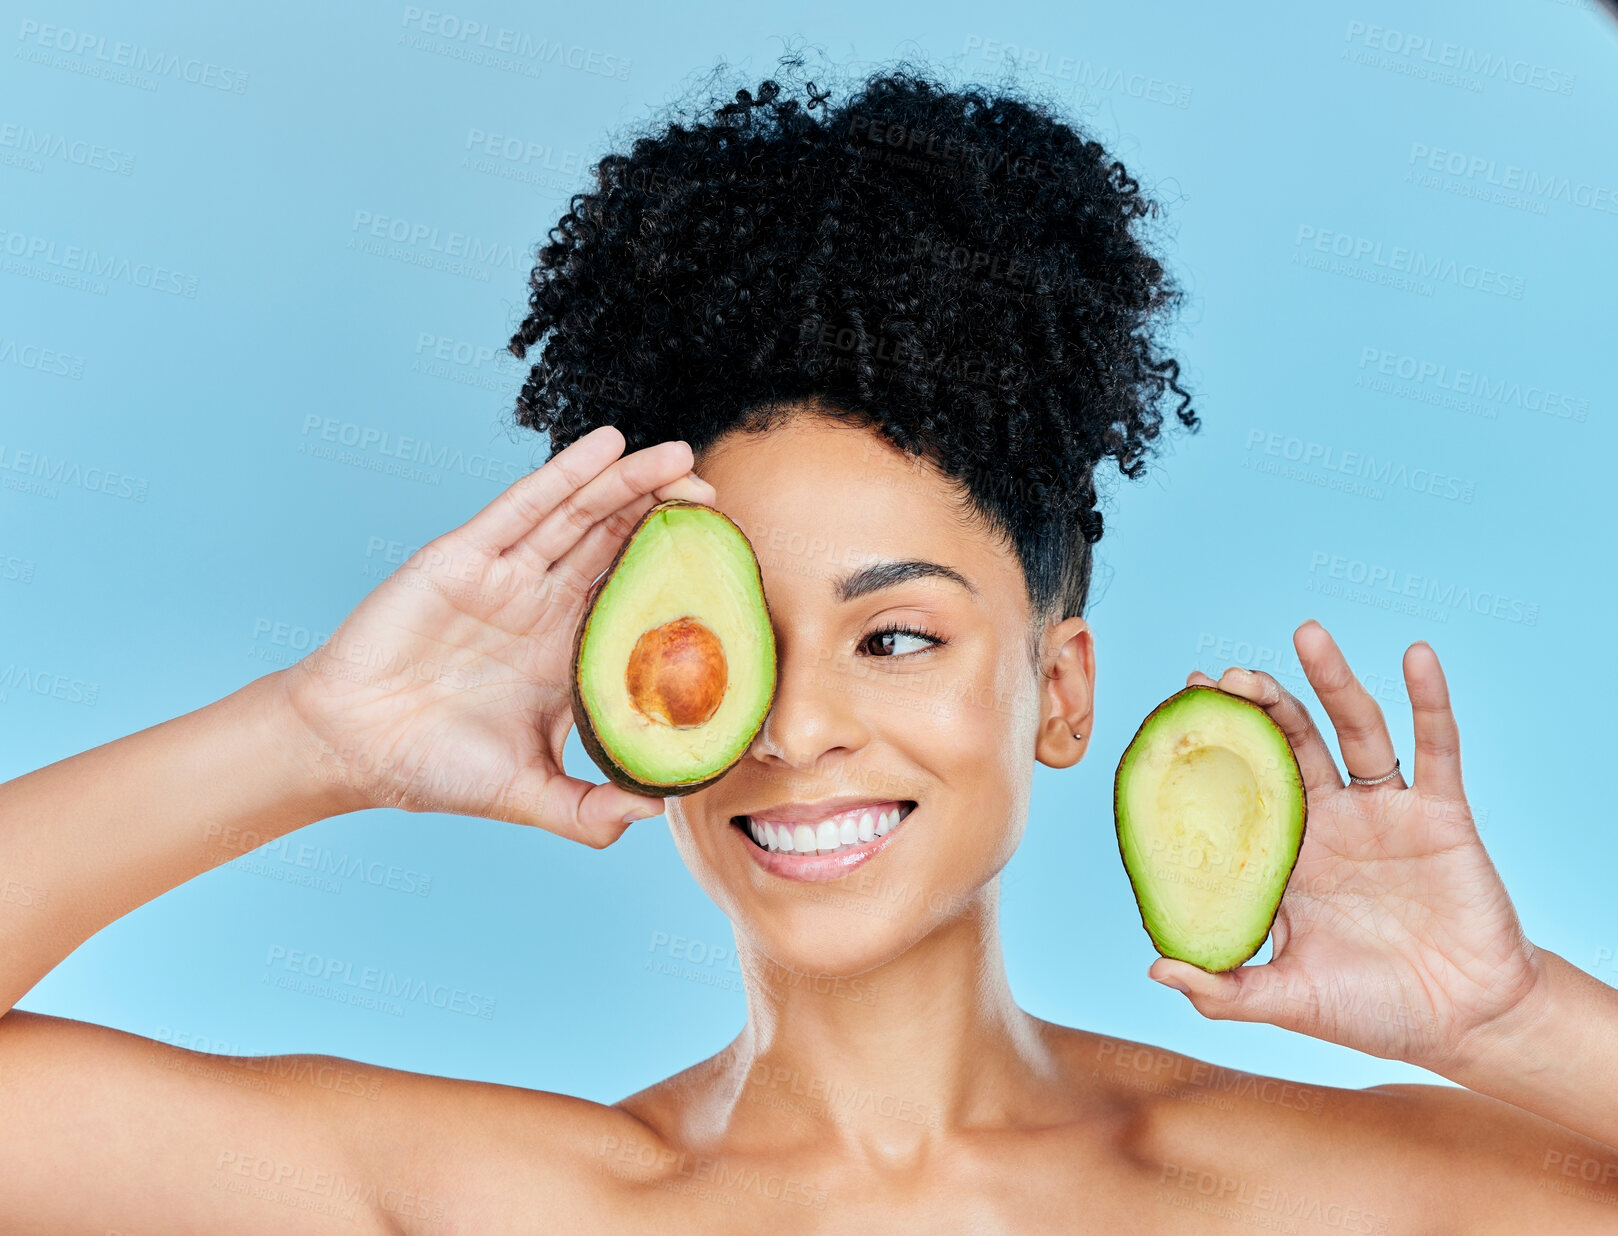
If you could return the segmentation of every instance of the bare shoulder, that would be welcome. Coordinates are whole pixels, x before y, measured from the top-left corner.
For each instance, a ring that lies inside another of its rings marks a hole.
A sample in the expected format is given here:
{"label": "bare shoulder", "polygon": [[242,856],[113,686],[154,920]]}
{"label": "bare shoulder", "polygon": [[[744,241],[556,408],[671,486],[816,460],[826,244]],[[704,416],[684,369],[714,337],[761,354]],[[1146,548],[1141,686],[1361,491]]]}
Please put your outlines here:
{"label": "bare shoulder", "polygon": [[1352,1232],[1519,1232],[1550,1221],[1562,1233],[1618,1231],[1618,1152],[1507,1103],[1452,1085],[1401,1084],[1350,1090],[1233,1069],[1150,1044],[1055,1027],[1049,1039],[1059,1047],[1075,1084],[1097,1087],[1099,1096],[1132,1113],[1128,1151],[1156,1182],[1160,1200],[1249,1222],[1306,1217]]}
{"label": "bare shoulder", "polygon": [[471,1233],[493,1231],[607,1230],[642,1213],[654,1189],[658,1169],[670,1159],[668,1144],[655,1128],[627,1109],[555,1092],[388,1069],[376,1069],[384,1092],[392,1092],[393,1101],[378,1110],[373,1120],[374,1146],[401,1178],[417,1183],[422,1194],[439,1200],[426,1230]]}
{"label": "bare shoulder", "polygon": [[416,1232],[455,1233],[606,1229],[632,1215],[646,1188],[617,1152],[625,1145],[656,1162],[660,1146],[648,1127],[629,1112],[583,1099],[513,1086],[434,1076],[317,1054],[240,1057],[201,1053],[102,1026],[13,1010],[0,1019],[0,1102],[11,1137],[0,1137],[0,1177],[9,1181],[0,1204],[0,1231],[126,1230],[141,1223],[143,1199],[162,1198],[169,1232]]}

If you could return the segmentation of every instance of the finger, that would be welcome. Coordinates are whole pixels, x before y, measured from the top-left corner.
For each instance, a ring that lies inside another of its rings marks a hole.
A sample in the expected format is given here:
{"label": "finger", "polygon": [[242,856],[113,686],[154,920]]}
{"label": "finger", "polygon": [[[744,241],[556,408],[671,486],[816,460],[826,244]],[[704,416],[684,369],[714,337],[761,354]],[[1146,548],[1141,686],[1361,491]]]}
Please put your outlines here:
{"label": "finger", "polygon": [[[1337,644],[1319,623],[1310,619],[1295,631],[1294,640],[1304,672],[1318,694],[1336,732],[1344,767],[1351,775],[1377,779],[1395,767],[1395,752],[1381,708],[1352,672]],[[1402,774],[1383,784],[1395,789],[1406,787]]]}
{"label": "finger", "polygon": [[1341,789],[1344,783],[1333,757],[1307,709],[1269,674],[1231,666],[1215,684],[1210,678],[1208,684],[1250,700],[1264,708],[1286,737],[1296,757],[1306,791],[1315,792]]}
{"label": "finger", "polygon": [[1451,706],[1446,679],[1435,651],[1424,641],[1418,641],[1407,649],[1403,659],[1403,670],[1412,707],[1415,745],[1413,783],[1426,794],[1445,799],[1464,800],[1458,728]]}
{"label": "finger", "polygon": [[654,817],[664,810],[662,801],[635,794],[610,782],[597,784],[534,767],[520,772],[496,804],[502,818],[514,823],[538,827],[598,849],[615,842],[633,820]]}
{"label": "finger", "polygon": [[587,433],[556,454],[536,470],[510,485],[458,531],[492,556],[503,552],[565,499],[608,467],[622,453],[624,442],[622,432],[607,424]]}
{"label": "finger", "polygon": [[1306,1023],[1304,1013],[1309,1004],[1303,993],[1291,991],[1285,977],[1270,965],[1244,966],[1221,973],[1210,973],[1184,962],[1160,957],[1148,969],[1148,977],[1183,992],[1200,1015],[1210,1019],[1268,1023],[1292,1029]]}
{"label": "finger", "polygon": [[655,490],[657,501],[663,501],[676,499],[712,506],[716,499],[716,491],[712,485],[693,472]]}
{"label": "finger", "polygon": [[714,486],[691,473],[633,501],[599,522],[550,567],[550,573],[561,578],[563,584],[585,592],[607,566],[642,517],[655,503],[676,499],[711,505],[717,497]]}
{"label": "finger", "polygon": [[565,586],[584,593],[606,568],[640,520],[658,500],[652,495],[643,495],[599,522],[549,568],[549,575]]}
{"label": "finger", "polygon": [[679,480],[690,472],[692,458],[689,446],[684,441],[670,441],[645,448],[628,455],[567,496],[510,547],[509,552],[535,571],[544,571],[583,538],[597,523],[633,500]]}

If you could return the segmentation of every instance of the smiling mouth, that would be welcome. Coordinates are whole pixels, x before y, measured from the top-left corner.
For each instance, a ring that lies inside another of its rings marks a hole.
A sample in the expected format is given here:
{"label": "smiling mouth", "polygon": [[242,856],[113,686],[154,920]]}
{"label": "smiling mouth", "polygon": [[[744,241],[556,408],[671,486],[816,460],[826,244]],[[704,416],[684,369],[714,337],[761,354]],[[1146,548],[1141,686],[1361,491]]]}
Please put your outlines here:
{"label": "smiling mouth", "polygon": [[772,854],[807,857],[830,856],[855,850],[891,832],[916,808],[915,801],[890,801],[885,803],[869,803],[832,814],[813,822],[779,822],[747,816],[732,816],[731,823],[745,834],[757,848]]}

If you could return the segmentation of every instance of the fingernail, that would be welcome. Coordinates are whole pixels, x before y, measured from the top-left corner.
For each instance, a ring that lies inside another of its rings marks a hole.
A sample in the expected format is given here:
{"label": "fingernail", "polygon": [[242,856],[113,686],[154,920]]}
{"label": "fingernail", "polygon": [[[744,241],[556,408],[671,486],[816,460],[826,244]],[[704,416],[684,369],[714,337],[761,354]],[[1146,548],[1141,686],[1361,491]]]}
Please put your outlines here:
{"label": "fingernail", "polygon": [[1185,995],[1189,995],[1189,989],[1178,980],[1170,978],[1158,978],[1152,976],[1156,982],[1176,990]]}

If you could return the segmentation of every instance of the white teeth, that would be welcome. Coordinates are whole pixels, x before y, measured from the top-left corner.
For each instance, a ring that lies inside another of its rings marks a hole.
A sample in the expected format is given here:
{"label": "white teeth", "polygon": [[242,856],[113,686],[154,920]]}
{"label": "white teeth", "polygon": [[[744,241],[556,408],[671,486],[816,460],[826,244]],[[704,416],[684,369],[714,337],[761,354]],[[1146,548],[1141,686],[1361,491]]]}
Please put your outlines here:
{"label": "white teeth", "polygon": [[810,855],[829,854],[854,845],[866,843],[885,835],[899,824],[902,814],[898,807],[878,811],[863,810],[858,815],[846,814],[814,824],[794,824],[748,819],[748,828],[757,844],[772,852]]}

